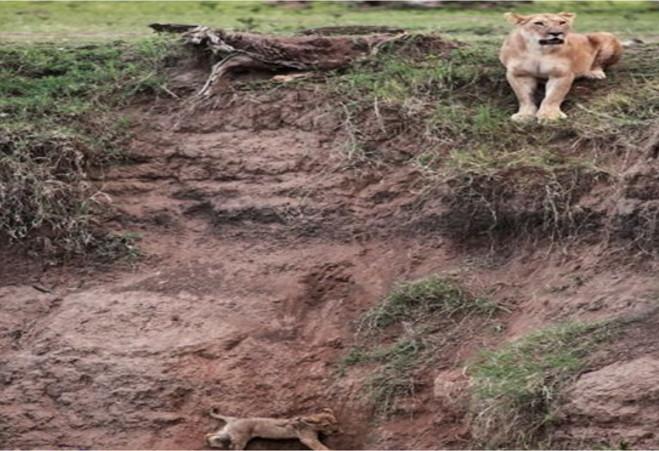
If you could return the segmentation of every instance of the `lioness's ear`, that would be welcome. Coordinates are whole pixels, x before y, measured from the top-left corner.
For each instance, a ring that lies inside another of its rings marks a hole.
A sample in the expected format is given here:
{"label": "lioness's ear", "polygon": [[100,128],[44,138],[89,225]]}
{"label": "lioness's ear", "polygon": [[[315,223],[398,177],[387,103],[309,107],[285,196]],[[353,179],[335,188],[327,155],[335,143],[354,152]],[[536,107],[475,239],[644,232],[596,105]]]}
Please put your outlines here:
{"label": "lioness's ear", "polygon": [[521,24],[529,20],[528,16],[524,16],[516,13],[508,12],[504,14],[504,16],[507,21],[515,25]]}
{"label": "lioness's ear", "polygon": [[576,15],[575,13],[563,12],[561,12],[557,15],[565,19],[571,24],[572,24]]}

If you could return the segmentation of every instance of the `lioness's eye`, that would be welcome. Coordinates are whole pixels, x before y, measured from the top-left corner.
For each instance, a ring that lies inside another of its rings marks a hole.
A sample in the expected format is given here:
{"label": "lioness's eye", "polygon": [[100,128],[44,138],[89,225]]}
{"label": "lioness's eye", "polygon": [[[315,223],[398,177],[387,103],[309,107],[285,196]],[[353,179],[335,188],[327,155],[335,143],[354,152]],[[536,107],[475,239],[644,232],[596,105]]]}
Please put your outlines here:
{"label": "lioness's eye", "polygon": [[535,25],[544,25],[544,22],[541,22],[537,21],[539,22],[534,22]]}
{"label": "lioness's eye", "polygon": [[563,25],[566,24],[566,21],[561,21],[560,20],[559,25]]}

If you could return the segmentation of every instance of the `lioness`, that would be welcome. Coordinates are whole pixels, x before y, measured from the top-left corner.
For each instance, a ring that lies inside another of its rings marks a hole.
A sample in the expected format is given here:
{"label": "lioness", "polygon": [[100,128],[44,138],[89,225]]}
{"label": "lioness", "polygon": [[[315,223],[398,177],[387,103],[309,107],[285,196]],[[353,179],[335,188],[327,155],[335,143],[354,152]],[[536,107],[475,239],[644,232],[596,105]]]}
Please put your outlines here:
{"label": "lioness", "polygon": [[[583,77],[595,79],[605,79],[604,69],[618,62],[622,53],[622,45],[616,37],[609,33],[599,33],[579,34],[571,32],[571,26],[575,17],[573,13],[562,12],[557,14],[538,14],[526,16],[513,13],[506,13],[505,17],[516,26],[504,42],[500,52],[500,60],[506,68],[506,76],[519,102],[519,111],[510,117],[514,121],[527,121],[536,118],[541,121],[561,119],[566,117],[560,107],[575,78]],[[539,80],[547,80],[545,96],[538,109],[534,101],[534,96]]]}
{"label": "lioness", "polygon": [[338,422],[331,409],[327,408],[317,414],[286,419],[268,418],[257,417],[239,418],[220,415],[212,408],[210,412],[211,417],[222,420],[226,423],[219,431],[205,435],[209,446],[216,448],[239,450],[243,450],[251,439],[257,437],[271,439],[279,439],[296,438],[313,450],[329,450],[326,446],[321,443],[318,437],[319,433],[330,435],[339,432]]}

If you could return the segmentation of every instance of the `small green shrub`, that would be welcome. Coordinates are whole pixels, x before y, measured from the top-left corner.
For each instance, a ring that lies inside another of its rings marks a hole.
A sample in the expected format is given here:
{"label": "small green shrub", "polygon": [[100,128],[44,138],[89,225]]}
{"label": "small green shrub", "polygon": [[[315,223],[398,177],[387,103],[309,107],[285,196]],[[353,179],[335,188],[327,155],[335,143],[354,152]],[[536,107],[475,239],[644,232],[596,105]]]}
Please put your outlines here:
{"label": "small green shrub", "polygon": [[362,329],[381,329],[403,320],[415,319],[424,315],[436,315],[444,319],[469,312],[490,313],[496,309],[496,305],[484,299],[471,297],[465,290],[453,281],[437,276],[432,276],[416,281],[404,283],[396,286],[380,305],[369,311],[362,320]]}
{"label": "small green shrub", "polygon": [[588,355],[594,351],[599,343],[611,336],[613,332],[611,323],[566,323],[536,332],[508,344],[500,349],[483,353],[469,368],[473,383],[473,401],[472,408],[474,417],[472,432],[477,442],[487,447],[534,447],[544,436],[560,397],[561,390],[576,378],[587,362]]}
{"label": "small green shrub", "polygon": [[[357,336],[362,342],[360,346],[352,348],[340,364],[342,374],[351,365],[375,365],[365,387],[377,413],[384,416],[392,415],[396,411],[398,399],[412,396],[421,384],[417,373],[432,364],[449,338],[469,330],[464,320],[473,313],[481,321],[486,320],[499,309],[498,305],[485,299],[472,296],[454,280],[434,275],[398,285],[380,304],[367,312],[362,318]],[[381,335],[374,332],[389,333],[389,337],[383,344]]]}

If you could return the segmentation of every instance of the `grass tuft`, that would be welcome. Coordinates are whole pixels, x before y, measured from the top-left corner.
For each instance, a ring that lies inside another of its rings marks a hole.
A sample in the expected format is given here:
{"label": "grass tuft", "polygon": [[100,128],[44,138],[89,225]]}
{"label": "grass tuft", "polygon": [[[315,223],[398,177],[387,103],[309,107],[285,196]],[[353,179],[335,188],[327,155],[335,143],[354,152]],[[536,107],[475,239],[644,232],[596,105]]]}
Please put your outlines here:
{"label": "grass tuft", "polygon": [[[436,276],[429,277],[398,285],[380,304],[366,313],[362,319],[357,336],[362,346],[354,347],[341,363],[341,373],[350,366],[371,364],[374,368],[365,385],[377,413],[386,417],[397,413],[400,399],[413,396],[418,389],[425,384],[421,375],[433,362],[442,349],[457,340],[457,335],[469,332],[471,316],[480,324],[496,313],[499,307],[490,301],[472,296],[455,281]],[[376,337],[373,332],[380,332]],[[388,338],[383,339],[384,332]]]}
{"label": "grass tuft", "polygon": [[400,284],[388,295],[380,305],[367,312],[362,321],[362,328],[371,330],[385,328],[393,324],[406,320],[414,320],[427,315],[437,315],[445,319],[470,312],[489,313],[496,309],[495,305],[488,301],[480,298],[472,298],[463,288],[453,281],[437,276],[431,276],[420,280]]}
{"label": "grass tuft", "polygon": [[341,362],[341,373],[343,374],[348,367],[359,365],[375,365],[376,368],[366,382],[365,386],[377,414],[387,417],[396,413],[398,401],[402,398],[413,396],[421,384],[416,374],[423,367],[421,363],[423,358],[428,356],[430,342],[416,335],[414,337],[403,335],[395,340],[394,344],[381,346],[369,345],[365,348],[353,348]]}
{"label": "grass tuft", "polygon": [[611,336],[613,332],[611,323],[601,322],[597,323],[566,323],[535,332],[500,349],[483,353],[477,361],[472,364],[469,371],[472,377],[474,394],[472,409],[474,416],[472,432],[477,442],[486,447],[534,447],[544,438],[559,400],[561,390],[577,377],[586,364],[588,355],[594,351],[597,345]]}
{"label": "grass tuft", "polygon": [[416,372],[419,368],[421,360],[428,350],[428,344],[424,339],[404,337],[397,340],[392,346],[375,351],[373,356],[381,365],[368,381],[367,388],[378,413],[385,415],[395,412],[398,399],[413,396],[421,384]]}

